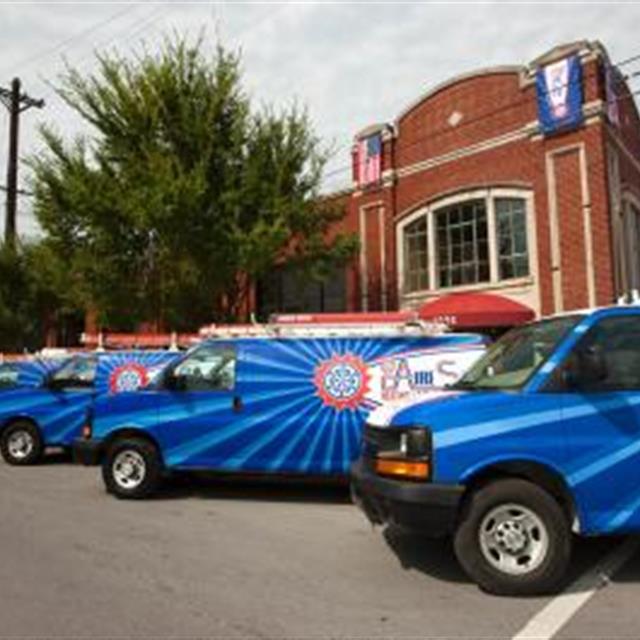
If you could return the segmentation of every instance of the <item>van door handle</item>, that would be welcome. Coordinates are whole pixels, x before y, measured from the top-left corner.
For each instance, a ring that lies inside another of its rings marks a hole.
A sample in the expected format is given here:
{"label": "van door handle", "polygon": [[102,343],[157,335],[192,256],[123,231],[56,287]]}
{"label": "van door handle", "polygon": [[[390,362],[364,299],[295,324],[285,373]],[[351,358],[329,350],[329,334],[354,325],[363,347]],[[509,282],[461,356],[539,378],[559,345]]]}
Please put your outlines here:
{"label": "van door handle", "polygon": [[237,396],[234,396],[233,401],[233,410],[237,412],[241,411],[243,408],[243,403],[241,397]]}

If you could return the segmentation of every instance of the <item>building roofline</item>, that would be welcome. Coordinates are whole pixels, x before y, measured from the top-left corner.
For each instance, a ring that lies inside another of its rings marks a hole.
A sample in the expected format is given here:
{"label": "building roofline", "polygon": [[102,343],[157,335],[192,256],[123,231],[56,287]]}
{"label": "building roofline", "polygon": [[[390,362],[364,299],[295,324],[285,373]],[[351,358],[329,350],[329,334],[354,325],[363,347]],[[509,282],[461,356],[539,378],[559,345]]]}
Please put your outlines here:
{"label": "building roofline", "polygon": [[591,41],[586,39],[582,39],[571,42],[558,45],[533,59],[527,66],[528,71],[532,71],[540,67],[561,59],[572,53],[594,53],[608,57],[606,50],[599,41]]}
{"label": "building roofline", "polygon": [[369,125],[356,133],[354,137],[355,141],[361,140],[375,134],[387,131],[391,131],[393,128],[391,124],[384,122]]}
{"label": "building roofline", "polygon": [[347,186],[349,187],[338,188],[338,189],[319,194],[319,200],[324,201],[352,195],[354,191],[354,186]]}
{"label": "building roofline", "polygon": [[[581,39],[553,47],[527,64],[513,65],[500,65],[482,68],[458,74],[432,87],[410,103],[398,113],[393,122],[393,128],[397,131],[399,123],[412,111],[424,102],[438,93],[464,81],[485,76],[515,74],[522,75],[529,74],[538,67],[561,58],[574,51],[578,52],[582,51],[597,54],[609,60],[608,51],[600,41],[594,40]],[[377,124],[367,127],[358,133],[355,137],[357,139],[391,126],[383,124]]]}
{"label": "building roofline", "polygon": [[394,121],[395,126],[412,111],[422,103],[432,97],[436,94],[458,83],[478,77],[493,75],[508,74],[520,74],[527,68],[521,65],[498,65],[500,66],[486,67],[459,74],[442,82],[431,88],[413,101],[400,112]]}

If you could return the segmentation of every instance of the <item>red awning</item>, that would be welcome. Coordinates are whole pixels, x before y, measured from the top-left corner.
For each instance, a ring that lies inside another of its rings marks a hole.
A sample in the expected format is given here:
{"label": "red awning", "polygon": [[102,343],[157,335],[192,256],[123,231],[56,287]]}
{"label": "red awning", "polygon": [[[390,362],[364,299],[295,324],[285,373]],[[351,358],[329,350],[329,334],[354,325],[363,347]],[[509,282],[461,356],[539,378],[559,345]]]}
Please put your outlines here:
{"label": "red awning", "polygon": [[522,324],[535,318],[535,314],[531,309],[508,298],[498,295],[486,293],[461,293],[459,294],[449,294],[427,303],[418,309],[418,314],[421,320],[436,322],[442,322],[454,328],[506,327]]}

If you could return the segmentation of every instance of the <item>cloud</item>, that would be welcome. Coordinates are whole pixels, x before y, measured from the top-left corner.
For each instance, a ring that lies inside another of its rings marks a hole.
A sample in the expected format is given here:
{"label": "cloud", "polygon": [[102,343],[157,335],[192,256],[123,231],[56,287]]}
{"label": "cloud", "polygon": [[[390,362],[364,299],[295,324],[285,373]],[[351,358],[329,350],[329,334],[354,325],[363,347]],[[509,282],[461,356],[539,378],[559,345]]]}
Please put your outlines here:
{"label": "cloud", "polygon": [[[640,6],[621,5],[504,3],[484,4],[368,4],[364,3],[246,4],[231,2],[207,5],[178,2],[164,5],[145,3],[130,6],[102,4],[26,5],[0,5],[4,57],[0,66],[0,82],[8,83],[13,74],[23,77],[25,90],[48,101],[44,113],[26,112],[23,118],[22,156],[37,150],[36,125],[43,120],[55,123],[69,137],[82,130],[77,117],[64,106],[48,85],[63,69],[62,56],[86,71],[92,70],[94,48],[115,47],[127,52],[143,38],[150,50],[157,46],[163,33],[173,31],[205,34],[207,46],[213,47],[218,34],[225,45],[242,48],[246,84],[255,101],[285,106],[295,99],[306,105],[321,137],[343,148],[331,164],[332,170],[345,168],[334,176],[336,186],[349,180],[349,148],[353,134],[371,122],[392,121],[401,110],[429,88],[459,73],[498,64],[524,64],[557,44],[580,39],[600,39],[615,61],[640,53],[636,25],[640,16]],[[0,130],[0,183],[5,172],[6,133]],[[54,51],[23,67],[19,63],[49,49]]]}

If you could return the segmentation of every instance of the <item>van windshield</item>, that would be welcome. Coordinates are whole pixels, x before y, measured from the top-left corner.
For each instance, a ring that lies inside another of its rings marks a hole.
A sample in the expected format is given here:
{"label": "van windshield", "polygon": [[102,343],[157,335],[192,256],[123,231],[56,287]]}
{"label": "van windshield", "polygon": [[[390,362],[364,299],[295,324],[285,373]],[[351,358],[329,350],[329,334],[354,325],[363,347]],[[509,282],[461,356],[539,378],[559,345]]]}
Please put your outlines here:
{"label": "van windshield", "polygon": [[17,386],[19,371],[17,365],[8,363],[0,364],[0,389],[12,387]]}
{"label": "van windshield", "polygon": [[511,330],[490,347],[484,355],[452,388],[464,390],[497,389],[517,389],[522,387],[539,367],[546,361],[569,331],[579,323],[584,316],[572,315],[538,322],[520,327]]}

